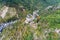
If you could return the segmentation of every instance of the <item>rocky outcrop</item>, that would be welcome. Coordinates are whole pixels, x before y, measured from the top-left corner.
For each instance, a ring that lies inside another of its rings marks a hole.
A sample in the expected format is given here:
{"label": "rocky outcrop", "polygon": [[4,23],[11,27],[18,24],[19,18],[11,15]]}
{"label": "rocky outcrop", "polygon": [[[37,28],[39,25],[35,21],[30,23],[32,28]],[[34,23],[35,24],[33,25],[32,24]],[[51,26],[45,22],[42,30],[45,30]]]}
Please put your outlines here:
{"label": "rocky outcrop", "polygon": [[1,9],[3,10],[0,12],[1,15],[0,15],[3,19],[5,17],[9,7],[5,6]]}
{"label": "rocky outcrop", "polygon": [[34,13],[31,15],[32,14],[28,14],[26,18],[25,23],[30,25],[32,27],[36,29],[37,27],[37,21],[36,23],[33,21],[38,19],[36,18],[40,15],[38,13],[39,11],[40,10],[36,10],[32,12]]}

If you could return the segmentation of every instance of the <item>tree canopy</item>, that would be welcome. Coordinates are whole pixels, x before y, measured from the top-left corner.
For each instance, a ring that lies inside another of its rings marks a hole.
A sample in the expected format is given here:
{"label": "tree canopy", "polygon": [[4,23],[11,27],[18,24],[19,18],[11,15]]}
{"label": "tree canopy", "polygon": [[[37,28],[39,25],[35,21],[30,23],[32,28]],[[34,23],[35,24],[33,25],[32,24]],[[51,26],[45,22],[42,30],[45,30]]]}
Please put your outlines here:
{"label": "tree canopy", "polygon": [[4,2],[2,3],[10,6],[14,4],[14,5],[23,6],[28,9],[30,10],[31,8],[32,10],[36,8],[39,9],[42,7],[55,4],[59,3],[59,0],[36,0],[38,1],[34,0],[0,0],[0,2]]}

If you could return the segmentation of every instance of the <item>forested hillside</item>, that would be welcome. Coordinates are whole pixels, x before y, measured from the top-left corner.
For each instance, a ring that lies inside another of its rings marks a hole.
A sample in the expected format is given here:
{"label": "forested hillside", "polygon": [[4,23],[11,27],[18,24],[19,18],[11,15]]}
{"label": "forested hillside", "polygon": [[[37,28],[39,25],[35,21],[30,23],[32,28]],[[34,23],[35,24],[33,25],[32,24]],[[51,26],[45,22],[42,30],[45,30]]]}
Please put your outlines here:
{"label": "forested hillside", "polygon": [[60,0],[0,0],[0,40],[60,40]]}

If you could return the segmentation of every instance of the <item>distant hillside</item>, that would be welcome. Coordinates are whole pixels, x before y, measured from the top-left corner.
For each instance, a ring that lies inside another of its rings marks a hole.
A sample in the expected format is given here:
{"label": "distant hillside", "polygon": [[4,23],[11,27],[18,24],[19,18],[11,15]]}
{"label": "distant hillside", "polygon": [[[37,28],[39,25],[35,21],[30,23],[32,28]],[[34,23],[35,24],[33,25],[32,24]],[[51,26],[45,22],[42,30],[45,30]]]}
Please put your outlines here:
{"label": "distant hillside", "polygon": [[47,6],[51,5],[55,5],[59,3],[60,1],[60,0],[36,0],[38,1],[34,0],[0,0],[0,3],[5,4],[6,2],[6,5],[10,5],[14,4],[18,5],[17,4],[20,6],[24,6],[24,7],[29,9],[33,9],[37,8],[37,9],[46,7]]}

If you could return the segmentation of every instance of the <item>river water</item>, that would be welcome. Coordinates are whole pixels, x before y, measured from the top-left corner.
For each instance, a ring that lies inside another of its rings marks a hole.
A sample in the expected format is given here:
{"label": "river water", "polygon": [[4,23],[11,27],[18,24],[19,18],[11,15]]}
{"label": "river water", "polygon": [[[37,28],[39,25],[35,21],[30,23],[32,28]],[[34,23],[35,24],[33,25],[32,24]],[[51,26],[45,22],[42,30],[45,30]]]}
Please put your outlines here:
{"label": "river water", "polygon": [[19,20],[15,20],[15,21],[8,22],[0,24],[0,32],[2,32],[2,30],[10,25],[12,25],[18,21]]}

